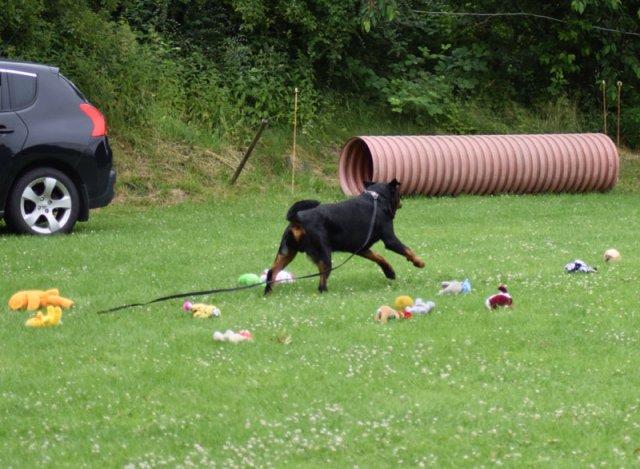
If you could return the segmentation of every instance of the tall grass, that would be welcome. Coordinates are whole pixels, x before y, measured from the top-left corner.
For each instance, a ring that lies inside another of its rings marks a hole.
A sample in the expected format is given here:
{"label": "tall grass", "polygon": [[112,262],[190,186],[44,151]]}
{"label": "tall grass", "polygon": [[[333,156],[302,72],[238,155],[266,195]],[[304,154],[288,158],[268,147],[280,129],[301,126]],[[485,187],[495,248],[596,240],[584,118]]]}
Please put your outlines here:
{"label": "tall grass", "polygon": [[[145,301],[173,293],[234,286],[239,274],[264,270],[275,256],[288,205],[296,198],[319,197],[327,202],[344,197],[334,189],[305,189],[292,195],[284,183],[282,189],[251,193],[241,186],[203,203],[142,207],[118,204],[96,212],[70,236],[47,238],[0,236],[3,298],[20,289],[57,287],[77,305],[63,314],[63,325],[49,329],[30,329],[23,326],[30,313],[4,311],[0,316],[0,466],[5,467],[357,467],[607,466],[628,467],[639,464],[638,296],[639,261],[635,251],[639,221],[636,194],[621,189],[605,194],[434,198],[407,198],[396,219],[396,232],[428,265],[421,270],[377,246],[394,266],[399,279],[388,282],[374,263],[356,257],[331,275],[328,294],[318,295],[314,279],[279,286],[266,299],[259,288],[190,299],[218,304],[224,314],[219,319],[195,320],[181,309],[181,299],[105,314],[96,312],[126,303]],[[373,320],[375,310],[401,294],[435,300],[437,307],[429,316],[381,325]],[[516,306],[511,310],[486,311],[483,301],[502,282],[508,285]],[[212,341],[213,330],[249,328],[256,340],[236,345]],[[436,296],[441,280],[469,278],[474,291],[460,296]],[[567,275],[562,266],[578,257],[600,268],[596,274]],[[607,247],[617,247],[624,257],[620,264],[604,264],[601,255]],[[298,276],[313,272],[312,264],[300,256],[289,267]],[[334,258],[336,265],[347,257],[337,253]],[[288,345],[276,338],[290,336]]]}
{"label": "tall grass", "polygon": [[[260,126],[260,120],[236,122],[233,130],[214,126],[188,113],[178,112],[167,102],[160,100],[148,108],[149,127],[129,129],[115,129],[112,140],[119,180],[118,201],[139,204],[166,204],[221,195],[228,191],[228,183]],[[318,115],[300,121],[296,129],[297,145],[296,177],[301,178],[301,187],[320,189],[327,186],[337,187],[335,175],[340,148],[350,137],[362,135],[430,135],[451,132],[433,125],[421,125],[402,116],[381,112],[379,108],[361,102],[359,97],[326,95]],[[591,121],[577,110],[575,105],[562,97],[555,101],[541,104],[537,110],[526,109],[513,103],[505,103],[498,109],[480,101],[461,104],[457,119],[460,125],[457,133],[495,134],[506,133],[566,133],[599,131]],[[281,184],[283,179],[291,180],[291,160],[293,152],[293,103],[291,103],[291,125],[276,121],[270,122],[254,150],[246,167],[237,184],[250,191]],[[216,109],[217,104],[209,103],[210,110]]]}

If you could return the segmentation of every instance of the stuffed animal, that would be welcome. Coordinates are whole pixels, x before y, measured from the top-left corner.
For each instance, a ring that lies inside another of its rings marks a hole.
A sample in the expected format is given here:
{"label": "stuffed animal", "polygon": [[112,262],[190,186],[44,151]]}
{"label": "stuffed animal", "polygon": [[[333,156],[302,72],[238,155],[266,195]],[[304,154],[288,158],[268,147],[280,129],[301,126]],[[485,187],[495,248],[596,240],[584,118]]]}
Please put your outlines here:
{"label": "stuffed animal", "polygon": [[411,306],[414,304],[414,300],[410,297],[406,295],[401,295],[395,298],[394,305],[395,309],[399,311],[403,310],[407,307]]}
{"label": "stuffed animal", "polygon": [[418,314],[425,315],[431,312],[435,307],[435,302],[431,301],[424,302],[421,298],[417,298],[412,306],[408,306],[404,308],[404,311],[408,312],[412,314]]}
{"label": "stuffed animal", "polygon": [[47,306],[47,314],[43,316],[42,312],[38,311],[35,316],[28,319],[25,324],[28,327],[42,327],[55,326],[61,323],[62,309],[58,306],[53,306],[49,305],[51,306]]}
{"label": "stuffed animal", "polygon": [[234,343],[238,343],[244,341],[253,341],[253,336],[249,331],[245,330],[240,330],[237,332],[230,330],[228,330],[223,333],[216,331],[213,334],[213,341],[225,341]]}
{"label": "stuffed animal", "polygon": [[239,276],[238,282],[239,286],[249,286],[263,283],[258,275],[253,273],[246,273]]}
{"label": "stuffed animal", "polygon": [[[275,282],[280,283],[291,283],[295,281],[295,275],[292,273],[284,270],[277,273],[276,277]],[[267,274],[269,269],[266,269],[261,273],[260,278],[261,282],[266,282]]]}
{"label": "stuffed animal", "polygon": [[194,318],[203,318],[220,317],[221,313],[220,309],[213,305],[201,303],[193,303],[188,301],[183,304],[183,310],[191,312]]}
{"label": "stuffed animal", "polygon": [[506,286],[502,284],[498,286],[499,293],[495,294],[491,296],[485,300],[485,304],[488,309],[495,309],[499,307],[512,307],[513,302],[512,298],[508,292]]}
{"label": "stuffed animal", "polygon": [[577,258],[576,260],[565,265],[565,271],[568,273],[593,273],[597,272],[597,268],[592,267],[587,264],[583,261]]}
{"label": "stuffed animal", "polygon": [[383,305],[376,311],[374,318],[377,322],[385,323],[389,320],[394,319],[401,319],[405,318],[405,315],[389,306]]}
{"label": "stuffed animal", "polygon": [[59,289],[50,289],[45,291],[39,290],[25,290],[16,292],[9,300],[8,304],[10,309],[13,310],[25,309],[31,311],[35,311],[40,308],[46,307],[50,305],[66,308],[71,308],[74,304],[72,300],[59,296]]}
{"label": "stuffed animal", "polygon": [[438,294],[440,295],[447,294],[454,294],[467,293],[471,291],[471,286],[469,280],[465,279],[464,281],[446,281],[441,283],[441,289]]}

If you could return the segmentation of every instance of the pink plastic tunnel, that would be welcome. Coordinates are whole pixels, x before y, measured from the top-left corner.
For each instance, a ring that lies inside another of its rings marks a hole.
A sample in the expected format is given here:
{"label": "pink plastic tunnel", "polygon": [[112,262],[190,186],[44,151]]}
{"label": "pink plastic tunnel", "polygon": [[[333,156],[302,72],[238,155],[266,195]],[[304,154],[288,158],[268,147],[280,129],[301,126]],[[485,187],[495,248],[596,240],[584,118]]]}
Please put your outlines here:
{"label": "pink plastic tunnel", "polygon": [[401,194],[444,195],[471,194],[571,192],[606,191],[614,188],[618,178],[619,160],[615,144],[605,134],[588,133],[584,134],[551,134],[444,136],[372,136],[352,137],[342,148],[339,160],[339,179],[342,190],[349,195],[359,194],[364,188],[363,181],[388,182],[395,178],[400,182]]}

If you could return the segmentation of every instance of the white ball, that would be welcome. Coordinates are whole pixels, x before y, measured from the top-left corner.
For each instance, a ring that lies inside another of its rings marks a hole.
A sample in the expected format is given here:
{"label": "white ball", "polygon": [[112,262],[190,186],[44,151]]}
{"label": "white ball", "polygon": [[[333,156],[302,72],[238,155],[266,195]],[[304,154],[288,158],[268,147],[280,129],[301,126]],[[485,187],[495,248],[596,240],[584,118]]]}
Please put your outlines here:
{"label": "white ball", "polygon": [[604,254],[604,258],[605,262],[616,262],[620,260],[621,256],[619,252],[615,249],[611,248],[612,249],[607,249]]}

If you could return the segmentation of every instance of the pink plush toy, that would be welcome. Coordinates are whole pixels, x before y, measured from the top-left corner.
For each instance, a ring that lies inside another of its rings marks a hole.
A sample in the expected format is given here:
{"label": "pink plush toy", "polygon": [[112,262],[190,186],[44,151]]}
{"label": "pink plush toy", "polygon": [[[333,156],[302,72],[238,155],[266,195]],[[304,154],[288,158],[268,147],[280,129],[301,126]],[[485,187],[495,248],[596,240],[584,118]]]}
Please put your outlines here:
{"label": "pink plush toy", "polygon": [[495,309],[499,307],[512,307],[513,301],[511,296],[508,292],[506,286],[502,284],[498,286],[499,293],[493,295],[486,299],[485,304],[488,309]]}

